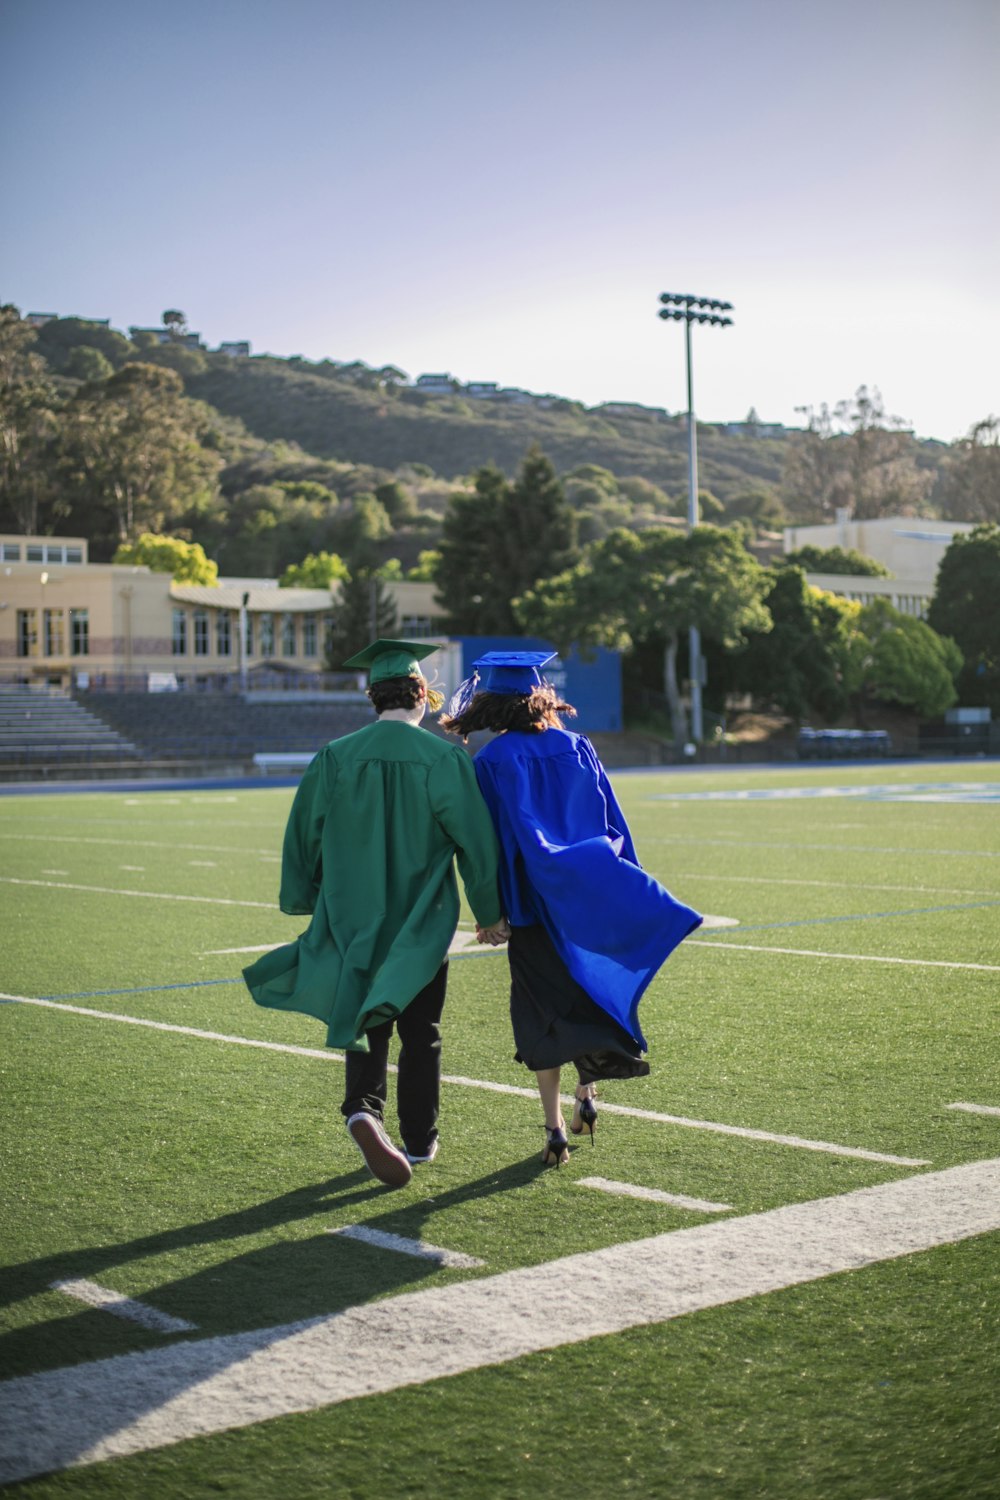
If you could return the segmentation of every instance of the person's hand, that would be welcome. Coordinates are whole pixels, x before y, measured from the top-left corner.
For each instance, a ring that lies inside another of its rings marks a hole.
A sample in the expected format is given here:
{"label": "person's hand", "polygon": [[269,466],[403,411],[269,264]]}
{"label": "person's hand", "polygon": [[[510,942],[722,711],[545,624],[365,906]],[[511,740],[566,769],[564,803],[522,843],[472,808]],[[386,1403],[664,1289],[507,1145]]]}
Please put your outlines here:
{"label": "person's hand", "polygon": [[477,942],[495,947],[504,944],[510,938],[510,926],[505,917],[501,917],[498,922],[486,927],[477,924],[476,930]]}

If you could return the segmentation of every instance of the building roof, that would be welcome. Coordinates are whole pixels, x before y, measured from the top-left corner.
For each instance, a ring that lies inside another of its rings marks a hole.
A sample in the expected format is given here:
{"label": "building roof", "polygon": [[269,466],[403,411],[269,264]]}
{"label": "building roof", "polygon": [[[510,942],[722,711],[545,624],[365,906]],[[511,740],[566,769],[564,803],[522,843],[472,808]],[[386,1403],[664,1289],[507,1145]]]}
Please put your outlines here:
{"label": "building roof", "polygon": [[245,588],[230,586],[181,585],[176,583],[171,585],[170,596],[180,602],[223,609],[238,610],[242,607],[244,594],[248,595],[246,607],[249,612],[305,613],[329,610],[332,602],[329,590],[300,588]]}

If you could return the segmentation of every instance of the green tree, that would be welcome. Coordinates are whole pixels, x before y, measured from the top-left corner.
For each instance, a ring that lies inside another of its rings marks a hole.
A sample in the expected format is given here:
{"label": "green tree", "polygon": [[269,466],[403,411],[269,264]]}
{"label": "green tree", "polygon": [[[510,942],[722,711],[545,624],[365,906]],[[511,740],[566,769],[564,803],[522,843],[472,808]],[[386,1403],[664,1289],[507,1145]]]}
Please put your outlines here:
{"label": "green tree", "polygon": [[397,628],[397,611],[384,583],[374,571],[359,570],[340,583],[339,596],[334,605],[334,616],[327,647],[327,670],[340,671],[344,662],[373,640],[384,637],[392,638]]}
{"label": "green tree", "polygon": [[921,620],[898,611],[886,599],[876,599],[862,609],[858,618],[858,632],[852,644],[853,684],[862,708],[871,701],[896,702],[913,709],[924,717],[938,717],[958,700],[955,680],[962,668],[962,654],[953,640],[939,634]]}
{"label": "green tree", "polygon": [[987,706],[1000,717],[1000,608],[996,605],[1000,594],[1000,525],[986,524],[955,537],[945,552],[937,576],[934,596],[928,614],[928,622],[936,631],[953,639],[964,656],[964,666],[958,682],[962,703],[971,706]]}
{"label": "green tree", "polygon": [[169,573],[176,583],[217,586],[218,569],[215,562],[207,558],[202,546],[179,537],[164,534],[158,535],[146,532],[142,534],[133,542],[120,545],[112,558],[114,564],[145,565],[155,572]]}
{"label": "green tree", "polygon": [[838,546],[827,548],[808,545],[797,549],[776,560],[777,567],[797,567],[806,572],[854,576],[891,577],[890,570],[882,564],[854,549],[845,549]]}
{"label": "green tree", "polygon": [[513,634],[520,628],[511,601],[550,573],[559,573],[577,557],[576,521],[550,460],[536,447],[528,451],[513,484],[493,465],[476,471],[474,492],[452,496],[445,514],[436,579],[439,597],[448,611],[447,628],[461,634]]}
{"label": "green tree", "polygon": [[433,582],[440,562],[440,553],[435,549],[424,549],[419,552],[417,563],[405,573],[407,581],[420,582]]}
{"label": "green tree", "polygon": [[350,575],[346,564],[339,555],[324,550],[316,554],[308,554],[301,563],[287,566],[281,574],[279,581],[279,587],[328,588],[334,580],[346,580]]}
{"label": "green tree", "polygon": [[100,350],[88,345],[78,345],[70,350],[66,365],[66,373],[75,378],[88,383],[92,383],[108,379],[114,373],[114,367],[111,362]]}
{"label": "green tree", "polygon": [[763,600],[774,625],[767,633],[749,633],[745,648],[729,653],[708,645],[708,680],[716,701],[723,701],[727,692],[750,693],[760,709],[775,708],[797,722],[815,718],[834,723],[849,707],[851,682],[851,646],[861,605],[809,586],[800,567],[786,567],[768,574],[770,582]]}
{"label": "green tree", "polygon": [[172,336],[178,337],[183,335],[187,329],[187,320],[185,314],[179,309],[168,309],[163,312],[161,320],[164,327]]}
{"label": "green tree", "polygon": [[80,347],[95,349],[106,358],[114,369],[120,369],[136,351],[136,346],[120,332],[104,325],[77,318],[51,319],[38,330],[38,350],[43,355],[51,370],[58,374],[71,373],[70,365],[74,350]]}
{"label": "green tree", "polygon": [[689,733],[677,677],[677,655],[681,632],[696,625],[705,637],[731,649],[744,643],[747,631],[765,632],[771,619],[762,601],[769,580],[734,533],[707,526],[685,533],[655,527],[638,534],[619,529],[589,548],[578,565],[544,581],[516,602],[517,616],[526,630],[551,638],[564,650],[573,645],[603,645],[625,651],[656,636],[664,640],[663,681],[676,743],[685,743]]}
{"label": "green tree", "polygon": [[67,407],[64,450],[66,480],[76,505],[103,516],[103,532],[121,541],[133,540],[141,531],[162,532],[179,513],[215,492],[219,459],[201,447],[198,438],[201,415],[196,405],[185,399],[181,380],[174,372],[143,363],[129,363],[98,387],[83,386]]}
{"label": "green tree", "polygon": [[58,401],[44,360],[35,352],[35,331],[21,319],[17,308],[9,304],[0,306],[0,518],[24,534],[37,534],[64,511],[57,482],[58,426]]}

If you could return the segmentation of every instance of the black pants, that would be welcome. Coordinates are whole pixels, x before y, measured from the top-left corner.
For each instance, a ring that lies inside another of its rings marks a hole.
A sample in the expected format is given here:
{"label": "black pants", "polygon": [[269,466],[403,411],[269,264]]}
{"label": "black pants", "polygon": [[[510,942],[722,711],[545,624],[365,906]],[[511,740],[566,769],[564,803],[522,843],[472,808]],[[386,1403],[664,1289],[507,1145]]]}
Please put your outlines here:
{"label": "black pants", "polygon": [[441,1016],[446,993],[448,961],[395,1019],[376,1025],[367,1032],[369,1052],[346,1052],[345,1100],[340,1109],[345,1118],[363,1111],[383,1120],[387,1094],[387,1069],[389,1045],[394,1024],[400,1040],[397,1086],[397,1106],[404,1147],[412,1155],[426,1155],[438,1134],[436,1127],[439,1109],[440,1090]]}

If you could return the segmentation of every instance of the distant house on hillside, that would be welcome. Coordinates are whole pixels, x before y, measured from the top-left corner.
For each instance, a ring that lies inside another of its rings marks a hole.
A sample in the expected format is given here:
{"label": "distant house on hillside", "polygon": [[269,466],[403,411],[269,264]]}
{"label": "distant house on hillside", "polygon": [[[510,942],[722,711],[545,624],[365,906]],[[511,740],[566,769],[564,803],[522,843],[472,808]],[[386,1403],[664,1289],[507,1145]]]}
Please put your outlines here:
{"label": "distant house on hillside", "polygon": [[722,435],[731,436],[744,436],[754,438],[779,438],[791,431],[802,430],[787,428],[783,423],[768,423],[748,421],[719,424],[718,430]]}
{"label": "distant house on hillside", "polygon": [[638,403],[616,402],[605,402],[591,409],[595,412],[604,415],[631,417],[666,417],[668,413],[662,408],[654,408]]}
{"label": "distant house on hillside", "polygon": [[455,389],[455,382],[449,374],[422,374],[417,377],[415,384],[416,388],[428,393],[452,394]]}
{"label": "distant house on hillside", "polygon": [[128,330],[130,338],[135,342],[140,335],[151,335],[159,345],[175,344],[187,349],[198,350],[204,347],[199,333],[188,333],[178,334],[165,327],[158,327],[146,328],[130,326]]}
{"label": "distant house on hillside", "polygon": [[231,341],[220,343],[217,352],[232,358],[249,358],[251,353],[251,345],[249,341]]}
{"label": "distant house on hillside", "polygon": [[464,393],[475,399],[496,399],[499,394],[497,382],[469,382],[464,389]]}
{"label": "distant house on hillside", "polygon": [[24,322],[34,328],[40,328],[44,326],[49,322],[57,320],[58,314],[54,313],[32,312],[28,312],[24,317]]}

